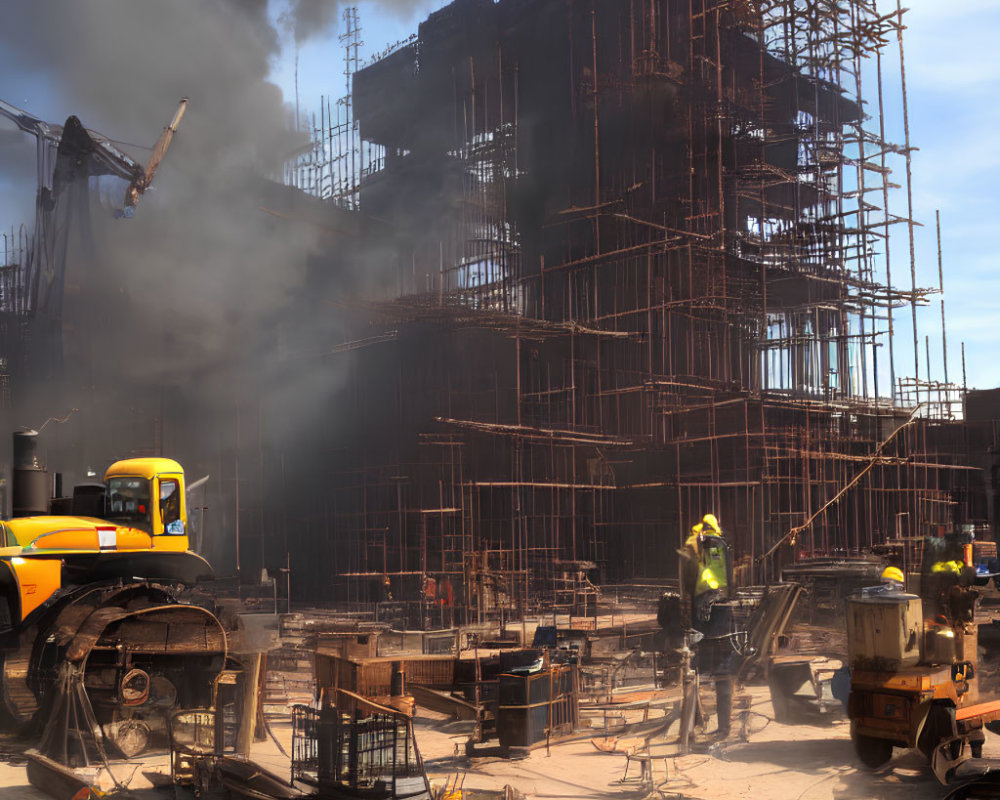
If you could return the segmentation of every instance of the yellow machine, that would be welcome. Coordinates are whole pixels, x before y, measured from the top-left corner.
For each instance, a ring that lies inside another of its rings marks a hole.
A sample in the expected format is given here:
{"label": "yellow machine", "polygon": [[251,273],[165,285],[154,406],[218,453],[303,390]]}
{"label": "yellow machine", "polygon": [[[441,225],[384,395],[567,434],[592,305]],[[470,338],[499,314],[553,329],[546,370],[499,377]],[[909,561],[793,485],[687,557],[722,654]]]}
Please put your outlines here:
{"label": "yellow machine", "polygon": [[973,618],[977,596],[965,563],[942,553],[947,545],[960,553],[959,543],[942,544],[943,540],[929,540],[925,543],[920,595],[907,593],[896,583],[864,590],[848,599],[847,628],[851,688],[848,709],[856,754],[867,766],[878,767],[890,759],[894,747],[919,749],[929,760],[936,775],[943,783],[948,781],[958,765],[969,758],[980,758],[985,737],[983,728],[1000,717],[1000,701],[978,703],[977,650],[978,630]]}
{"label": "yellow machine", "polygon": [[20,628],[28,618],[66,584],[81,584],[116,578],[140,578],[191,583],[213,576],[210,565],[200,556],[189,551],[184,472],[178,462],[163,458],[143,458],[116,462],[106,471],[107,497],[107,518],[40,515],[0,522],[3,545],[0,554],[0,631]]}
{"label": "yellow machine", "polygon": [[[186,588],[213,575],[205,559],[189,550],[184,471],[177,462],[162,457],[119,460],[108,469],[97,500],[89,503],[102,516],[33,514],[0,522],[0,645],[3,681],[0,690],[0,726],[12,729],[34,728],[51,757],[64,763],[87,758],[86,748],[78,742],[98,729],[128,757],[144,750],[151,736],[166,732],[168,716],[179,711],[213,707],[216,681],[227,663],[226,633],[212,611],[183,600]],[[14,504],[38,508],[44,500],[22,498],[32,493],[18,490],[18,470],[15,466]],[[35,460],[24,483],[48,484]]]}

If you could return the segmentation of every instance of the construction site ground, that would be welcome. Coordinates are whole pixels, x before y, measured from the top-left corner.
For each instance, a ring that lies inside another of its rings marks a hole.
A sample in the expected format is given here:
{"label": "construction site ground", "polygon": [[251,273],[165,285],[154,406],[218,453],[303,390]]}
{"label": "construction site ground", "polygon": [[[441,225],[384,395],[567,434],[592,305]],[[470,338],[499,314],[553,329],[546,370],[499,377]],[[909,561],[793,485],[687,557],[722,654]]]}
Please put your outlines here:
{"label": "construction site ground", "polygon": [[[679,756],[676,745],[677,727],[673,725],[664,740],[650,744],[654,788],[662,795],[718,800],[767,797],[800,800],[881,798],[936,799],[944,793],[919,754],[898,752],[888,768],[876,773],[866,769],[855,759],[846,720],[827,726],[786,725],[775,722],[767,687],[751,687],[750,733],[747,741],[741,741],[739,718],[734,719],[733,735],[723,742],[713,738],[714,718],[709,718],[708,730],[692,753]],[[457,739],[438,729],[426,715],[418,714],[417,736],[431,782],[439,785],[458,774],[464,789],[499,789],[508,784],[530,798],[645,797],[648,793],[638,782],[639,764],[633,761],[625,778],[626,757],[622,752],[600,753],[591,740],[604,737],[602,729],[592,729],[551,747],[536,749],[524,760],[493,758],[468,759],[454,756]],[[1000,738],[990,735],[983,755],[1000,754]],[[629,749],[628,735],[620,738],[619,746]]]}
{"label": "construction site ground", "polygon": [[[734,719],[733,736],[723,742],[712,739],[713,719],[709,718],[708,733],[690,755],[676,755],[676,726],[672,726],[664,742],[652,744],[655,789],[667,797],[675,796],[721,800],[768,797],[795,800],[862,800],[872,798],[919,800],[942,797],[944,791],[918,753],[897,751],[889,766],[875,773],[861,766],[854,756],[846,720],[828,726],[786,725],[771,721],[773,715],[767,687],[749,687],[752,711],[748,741],[740,740],[740,719]],[[585,730],[568,740],[532,751],[527,758],[516,760],[488,756],[466,759],[463,746],[467,732],[434,713],[418,711],[415,728],[431,784],[440,788],[457,777],[465,790],[496,790],[508,785],[530,798],[644,797],[649,793],[638,784],[639,764],[632,761],[628,781],[622,782],[627,762],[624,753],[600,753],[590,739],[603,736],[601,729]],[[136,798],[173,797],[172,789],[155,789],[148,776],[157,774],[169,780],[169,760],[166,753],[156,753],[134,762],[115,762],[112,768]],[[25,768],[14,749],[0,749],[0,799],[42,800],[48,796],[28,786]],[[271,740],[254,745],[254,760],[287,779],[290,764]],[[270,723],[276,738],[290,752],[290,722],[274,717]],[[1000,737],[988,733],[984,756],[1000,757]]]}
{"label": "construction site ground", "polygon": [[[885,798],[893,800],[928,800],[945,795],[921,754],[897,750],[889,765],[875,772],[865,768],[855,756],[846,717],[825,725],[785,724],[775,721],[768,686],[760,684],[738,688],[730,736],[724,741],[715,736],[714,693],[708,683],[700,691],[707,722],[690,753],[679,754],[677,722],[649,743],[652,788],[639,782],[641,762],[625,753],[640,750],[657,719],[668,713],[679,693],[650,693],[651,685],[629,686],[634,697],[649,699],[613,707],[581,703],[581,729],[562,740],[534,749],[524,758],[501,758],[495,738],[476,749],[481,754],[469,759],[464,750],[473,723],[452,721],[442,714],[417,707],[413,728],[430,783],[437,791],[458,784],[464,791],[497,791],[509,786],[528,798],[615,798],[676,797],[722,800],[765,797],[792,800],[854,800]],[[310,666],[305,674],[281,672],[275,657],[272,669],[285,690],[264,706],[273,738],[253,743],[252,760],[286,780],[290,778],[291,703],[307,703],[313,692]],[[168,753],[160,750],[132,761],[113,761],[114,774],[134,798],[174,798]],[[788,647],[795,658],[811,658],[817,671],[829,672],[842,662],[831,654],[845,651],[844,633],[835,626],[797,623],[788,630]],[[0,800],[48,798],[28,784],[22,744],[0,740]],[[274,648],[299,642],[293,632],[280,637],[277,616],[270,614],[243,615],[240,644],[248,649],[279,652]],[[994,652],[1000,631],[992,622],[1000,600],[998,592],[986,591],[977,615],[981,645]],[[984,658],[979,665],[984,698],[1000,695],[1000,676],[994,658]],[[1000,736],[987,732],[984,757],[1000,759]],[[94,783],[106,790],[114,788],[105,769],[94,772]],[[617,615],[630,626],[646,620],[642,615]],[[536,621],[521,632],[530,641]],[[746,696],[748,712],[740,711],[739,696]],[[302,616],[319,625],[319,613]],[[615,751],[602,753],[595,742]]]}

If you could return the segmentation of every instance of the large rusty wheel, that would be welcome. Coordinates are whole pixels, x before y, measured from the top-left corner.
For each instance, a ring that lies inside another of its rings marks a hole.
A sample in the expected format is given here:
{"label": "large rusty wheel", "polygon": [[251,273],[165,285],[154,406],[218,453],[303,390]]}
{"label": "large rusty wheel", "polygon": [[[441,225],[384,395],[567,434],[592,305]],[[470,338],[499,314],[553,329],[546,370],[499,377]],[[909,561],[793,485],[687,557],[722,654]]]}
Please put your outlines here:
{"label": "large rusty wheel", "polygon": [[[917,743],[917,748],[928,760],[932,762],[935,749],[943,742],[954,739],[957,735],[957,731],[955,723],[955,708],[949,703],[938,701],[932,704],[920,733]],[[950,756],[957,759],[961,753],[961,741],[952,741]]]}
{"label": "large rusty wheel", "polygon": [[872,769],[876,769],[887,763],[892,757],[893,744],[888,740],[856,733],[852,728],[851,737],[855,752],[861,762],[866,766]]}

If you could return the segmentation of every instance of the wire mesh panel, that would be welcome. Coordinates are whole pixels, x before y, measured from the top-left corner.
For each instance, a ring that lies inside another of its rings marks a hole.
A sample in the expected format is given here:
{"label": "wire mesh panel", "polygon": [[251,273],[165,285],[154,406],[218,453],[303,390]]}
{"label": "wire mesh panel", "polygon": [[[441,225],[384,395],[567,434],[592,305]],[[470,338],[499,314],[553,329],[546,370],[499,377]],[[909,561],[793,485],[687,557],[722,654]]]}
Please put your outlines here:
{"label": "wire mesh panel", "polygon": [[291,772],[293,781],[303,781],[308,783],[315,784],[318,777],[318,742],[317,729],[319,713],[316,709],[301,705],[295,705],[292,709],[292,749]]}
{"label": "wire mesh panel", "polygon": [[185,711],[173,715],[170,720],[170,734],[171,746],[174,750],[182,748],[200,752],[215,752],[215,732],[216,712],[209,710]]}
{"label": "wire mesh panel", "polygon": [[293,708],[293,741],[292,778],[329,789],[363,790],[377,797],[429,797],[429,790],[410,721],[405,715],[373,710],[378,706],[370,704],[362,707],[350,706],[344,708],[328,707],[320,711],[302,706]]}

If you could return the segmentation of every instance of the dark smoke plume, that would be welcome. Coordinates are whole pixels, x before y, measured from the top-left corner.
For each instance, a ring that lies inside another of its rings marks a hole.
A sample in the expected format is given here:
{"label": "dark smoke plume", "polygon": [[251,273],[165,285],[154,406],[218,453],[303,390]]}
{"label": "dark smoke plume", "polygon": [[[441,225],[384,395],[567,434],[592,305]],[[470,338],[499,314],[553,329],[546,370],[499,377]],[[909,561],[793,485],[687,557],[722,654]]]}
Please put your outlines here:
{"label": "dark smoke plume", "polygon": [[[48,430],[52,460],[99,467],[135,448],[157,449],[188,462],[193,475],[228,470],[235,436],[231,420],[237,407],[256,407],[256,424],[244,423],[243,444],[252,436],[294,436],[313,421],[341,377],[301,354],[325,349],[321,334],[287,324],[301,300],[307,271],[321,265],[331,246],[321,224],[300,212],[293,194],[267,179],[280,181],[285,160],[308,144],[295,127],[280,89],[267,79],[282,42],[265,0],[171,0],[154,4],[126,0],[15,0],[4,4],[4,25],[0,27],[0,97],[18,104],[27,84],[44,87],[46,106],[64,109],[47,120],[60,124],[72,113],[86,126],[115,139],[141,164],[183,96],[191,103],[150,191],[140,198],[134,219],[119,219],[111,212],[122,205],[125,182],[103,178],[73,202],[65,268],[66,303],[59,327],[66,361],[65,384],[16,385],[20,399],[11,423],[29,426],[72,407],[82,409],[68,424]],[[294,0],[284,18],[300,41],[327,28],[337,13],[336,2]],[[22,196],[35,200],[35,168],[7,169],[0,156],[5,181],[15,181]],[[217,526],[229,499],[212,504]],[[34,151],[20,146],[22,157]]]}
{"label": "dark smoke plume", "polygon": [[[120,353],[118,369],[159,382],[180,382],[192,375],[216,374],[249,348],[259,348],[252,331],[287,301],[289,291],[301,283],[303,261],[316,244],[310,228],[291,221],[277,226],[255,194],[257,176],[280,178],[283,161],[306,144],[295,130],[279,89],[267,80],[272,59],[279,54],[279,37],[269,17],[267,0],[178,0],[152,4],[121,0],[69,3],[59,0],[19,0],[6,4],[0,44],[21,73],[38,76],[67,110],[77,115],[86,126],[131,144],[152,145],[182,97],[190,97],[190,107],[151,191],[140,200],[135,220],[114,220],[105,210],[91,214],[95,229],[89,258],[79,246],[67,268],[67,289],[93,293],[91,312],[115,314],[103,328],[120,346],[124,331],[144,331],[127,337],[138,350],[151,337],[162,356],[156,364]],[[320,30],[333,17],[334,3],[297,0],[288,11],[297,31]],[[148,150],[124,146],[140,163],[148,159]],[[101,297],[128,300],[105,308]],[[116,185],[106,193],[113,204]],[[98,352],[108,352],[102,342],[95,343]],[[24,195],[33,197],[33,187],[25,186]]]}
{"label": "dark smoke plume", "polygon": [[286,28],[291,31],[297,43],[302,43],[313,36],[321,33],[329,28],[335,19],[340,4],[335,0],[290,0],[290,8],[281,15],[281,21]]}
{"label": "dark smoke plume", "polygon": [[271,166],[292,147],[280,91],[267,81],[271,59],[278,54],[278,35],[268,20],[266,0],[174,0],[168,3],[138,3],[121,0],[70,3],[59,0],[16,0],[5,4],[5,24],[0,31],[0,45],[18,66],[18,75],[9,75],[0,87],[26,74],[40,76],[69,112],[81,116],[86,125],[128,142],[150,143],[166,123],[178,98],[189,95],[198,111],[185,125],[184,138],[190,153],[211,166],[222,162]]}
{"label": "dark smoke plume", "polygon": [[33,215],[34,194],[33,189],[36,180],[35,159],[35,149],[27,137],[17,131],[0,128],[0,216],[0,233],[9,232],[11,225],[30,222]]}

